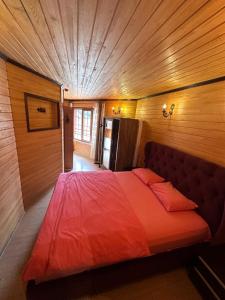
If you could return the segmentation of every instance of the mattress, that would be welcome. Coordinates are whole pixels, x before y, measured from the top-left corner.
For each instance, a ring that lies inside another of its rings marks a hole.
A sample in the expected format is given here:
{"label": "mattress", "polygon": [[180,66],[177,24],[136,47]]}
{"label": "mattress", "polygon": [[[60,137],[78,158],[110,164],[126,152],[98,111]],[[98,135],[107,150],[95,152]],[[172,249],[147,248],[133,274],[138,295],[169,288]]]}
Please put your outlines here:
{"label": "mattress", "polygon": [[130,171],[128,172],[114,172],[126,196],[139,220],[143,226],[146,233],[151,254],[154,254],[178,248],[187,246],[209,240],[211,236],[209,226],[203,219],[203,218],[194,211],[167,212],[158,199],[148,186],[143,183],[135,174]]}
{"label": "mattress", "polygon": [[130,172],[113,173],[109,171],[85,172],[66,173],[60,175],[43,223],[31,255],[23,274],[23,280],[31,280],[42,281],[66,276],[94,268],[107,265],[134,258],[147,256],[161,252],[190,245],[208,240],[210,236],[209,228],[205,221],[194,211],[178,212],[167,212],[153,193],[134,173]]}

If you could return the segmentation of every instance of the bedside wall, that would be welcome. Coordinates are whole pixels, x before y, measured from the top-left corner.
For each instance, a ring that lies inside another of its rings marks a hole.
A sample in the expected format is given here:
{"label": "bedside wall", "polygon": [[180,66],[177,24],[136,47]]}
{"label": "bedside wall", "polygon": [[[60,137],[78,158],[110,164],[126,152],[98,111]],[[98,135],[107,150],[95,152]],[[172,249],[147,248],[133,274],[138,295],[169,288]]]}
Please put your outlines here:
{"label": "bedside wall", "polygon": [[[167,145],[212,162],[225,166],[225,82],[218,82],[177,92],[155,97],[143,99],[137,102],[136,118],[143,120],[143,130],[138,158],[139,164],[143,165],[143,161],[144,157],[143,152],[144,146],[147,141],[153,141]],[[162,114],[162,106],[165,102],[169,108],[173,102],[175,105],[174,113],[171,118],[165,119]]]}
{"label": "bedside wall", "polygon": [[5,62],[0,58],[0,175],[1,173],[0,180],[0,255],[4,248],[14,229],[19,220],[22,216],[24,212],[22,197],[19,169],[17,152],[15,138],[14,128],[11,109],[11,103],[9,95],[7,71]]}

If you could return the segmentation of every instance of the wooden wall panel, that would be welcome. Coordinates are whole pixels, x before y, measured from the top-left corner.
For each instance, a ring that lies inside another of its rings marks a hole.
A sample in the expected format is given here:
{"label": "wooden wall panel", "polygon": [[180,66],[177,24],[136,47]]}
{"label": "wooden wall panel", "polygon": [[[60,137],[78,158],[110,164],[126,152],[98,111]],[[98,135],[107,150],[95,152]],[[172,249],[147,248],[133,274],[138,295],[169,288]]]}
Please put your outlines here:
{"label": "wooden wall panel", "polygon": [[0,182],[0,254],[13,231],[17,223],[23,214],[24,212],[22,198],[17,152],[16,148],[15,137],[12,119],[10,97],[9,99],[8,83],[7,79],[6,66],[4,61],[0,59],[0,175],[1,173]]}
{"label": "wooden wall panel", "polygon": [[[193,88],[178,92],[141,100],[137,104],[136,118],[143,120],[143,130],[139,155],[139,164],[143,164],[143,152],[144,144],[148,141],[155,141],[173,147],[202,158],[216,163],[225,166],[225,81],[204,86]],[[162,104],[165,103],[169,106],[174,102],[175,106],[174,114],[171,119],[165,119],[162,115]]]}
{"label": "wooden wall panel", "polygon": [[77,101],[72,102],[72,107],[77,108],[85,108],[96,109],[97,107],[97,102],[95,101],[88,101],[82,100],[84,101],[79,101],[75,102]]}
{"label": "wooden wall panel", "polygon": [[115,107],[116,109],[119,107],[123,108],[123,110],[121,114],[116,116],[131,118],[135,118],[136,107],[137,105],[137,101],[118,101],[114,100],[116,101],[106,101],[105,104],[105,116],[110,117],[115,116],[112,112],[112,107]]}
{"label": "wooden wall panel", "polygon": [[62,135],[61,128],[59,129],[33,132],[27,132],[24,98],[24,92],[49,98],[60,101],[61,89],[58,85],[9,63],[7,63],[7,68],[10,94],[12,103],[12,110],[16,139],[21,179],[23,198],[25,208],[29,206],[39,195],[51,186],[55,182],[58,175],[62,170]]}

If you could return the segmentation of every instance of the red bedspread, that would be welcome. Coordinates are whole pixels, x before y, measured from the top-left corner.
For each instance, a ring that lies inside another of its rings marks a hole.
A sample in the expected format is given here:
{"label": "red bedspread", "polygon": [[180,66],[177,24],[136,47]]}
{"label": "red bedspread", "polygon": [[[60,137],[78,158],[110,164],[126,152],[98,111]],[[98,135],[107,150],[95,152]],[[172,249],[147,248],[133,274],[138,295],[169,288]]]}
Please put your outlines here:
{"label": "red bedspread", "polygon": [[25,281],[34,279],[40,281],[69,275],[100,266],[115,263],[120,261],[150,255],[147,239],[144,230],[122,190],[115,175],[110,171],[101,171],[99,172],[80,172],[61,174],[59,178],[43,223],[30,258],[23,274],[23,278]]}

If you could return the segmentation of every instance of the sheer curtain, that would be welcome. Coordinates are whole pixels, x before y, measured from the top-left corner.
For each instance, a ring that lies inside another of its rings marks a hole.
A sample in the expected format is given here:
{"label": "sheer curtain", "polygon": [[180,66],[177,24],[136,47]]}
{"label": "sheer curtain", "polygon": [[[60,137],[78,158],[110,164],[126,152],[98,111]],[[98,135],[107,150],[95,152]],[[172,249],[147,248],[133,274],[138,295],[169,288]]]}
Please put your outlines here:
{"label": "sheer curtain", "polygon": [[93,111],[93,116],[92,133],[92,139],[91,148],[90,157],[93,161],[95,159],[96,143],[97,126],[98,124],[97,119],[98,121],[98,108],[97,106],[99,105],[95,105],[95,107]]}

